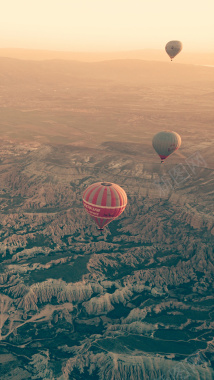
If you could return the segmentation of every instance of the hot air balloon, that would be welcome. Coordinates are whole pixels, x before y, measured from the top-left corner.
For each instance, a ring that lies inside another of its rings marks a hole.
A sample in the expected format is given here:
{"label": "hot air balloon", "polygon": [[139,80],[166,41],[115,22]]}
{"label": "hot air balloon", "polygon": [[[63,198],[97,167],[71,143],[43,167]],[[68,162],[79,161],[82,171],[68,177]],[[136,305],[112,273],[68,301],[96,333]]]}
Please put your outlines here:
{"label": "hot air balloon", "polygon": [[181,143],[181,137],[176,132],[168,131],[164,131],[157,133],[153,138],[152,143],[153,147],[161,159],[161,163],[163,163],[166,158],[180,147]]}
{"label": "hot air balloon", "polygon": [[182,43],[179,41],[170,41],[166,44],[165,48],[166,52],[169,56],[171,58],[171,62],[173,58],[178,54],[179,54],[182,49]]}
{"label": "hot air balloon", "polygon": [[83,196],[83,204],[87,212],[97,224],[100,230],[101,230],[109,223],[120,215],[124,211],[127,204],[127,196],[125,191],[118,185],[113,183],[107,182],[98,182],[91,185],[84,191]]}

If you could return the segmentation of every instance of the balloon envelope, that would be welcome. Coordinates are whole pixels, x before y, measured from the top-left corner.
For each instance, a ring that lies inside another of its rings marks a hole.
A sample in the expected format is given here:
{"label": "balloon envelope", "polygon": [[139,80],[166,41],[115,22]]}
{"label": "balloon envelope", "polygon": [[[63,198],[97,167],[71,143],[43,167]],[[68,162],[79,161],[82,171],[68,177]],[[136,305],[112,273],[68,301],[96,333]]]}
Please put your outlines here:
{"label": "balloon envelope", "polygon": [[153,138],[152,143],[153,147],[157,153],[160,157],[162,162],[171,154],[179,148],[181,144],[181,139],[180,135],[175,132],[169,131],[164,131],[157,133]]}
{"label": "balloon envelope", "polygon": [[106,225],[116,218],[124,211],[127,204],[127,196],[125,191],[118,185],[113,183],[107,182],[98,182],[91,185],[84,191],[83,196],[83,204],[87,212],[98,225],[99,229],[103,229]]}
{"label": "balloon envelope", "polygon": [[166,52],[169,56],[171,59],[171,60],[178,54],[179,54],[182,49],[182,47],[183,47],[181,42],[179,41],[170,41],[166,44],[165,48]]}

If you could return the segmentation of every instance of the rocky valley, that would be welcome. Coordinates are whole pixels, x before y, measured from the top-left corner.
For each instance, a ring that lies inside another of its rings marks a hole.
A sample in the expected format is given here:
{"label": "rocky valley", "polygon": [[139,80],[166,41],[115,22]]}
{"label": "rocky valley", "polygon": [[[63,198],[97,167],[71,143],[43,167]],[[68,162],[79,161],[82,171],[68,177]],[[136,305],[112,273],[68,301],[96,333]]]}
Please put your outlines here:
{"label": "rocky valley", "polygon": [[[84,68],[86,87],[76,79],[75,84],[67,62],[53,87],[53,63],[43,63],[36,75],[41,78],[44,103],[32,91],[37,82],[22,73],[35,70],[35,63],[13,63],[9,70],[10,75],[2,69],[2,94],[7,94],[1,102],[0,182],[0,358],[2,379],[114,380],[171,379],[212,380],[214,360],[213,250],[214,230],[213,206],[214,182],[212,126],[213,122],[212,93],[213,70],[206,68],[193,69],[186,88],[172,72],[169,89],[161,82],[154,86],[152,76],[147,79],[147,90],[143,91],[142,86],[148,72],[147,64],[142,63],[145,72],[137,83],[138,63],[133,74],[125,67],[121,77],[117,79],[119,63],[110,63],[107,70],[111,83],[111,89],[106,85],[102,91],[104,64],[100,64],[95,86],[89,82],[92,68]],[[86,187],[96,181],[111,181],[119,184],[127,192],[128,204],[125,212],[101,232],[83,208],[82,194]],[[178,128],[182,138],[182,149],[171,157],[161,166],[151,146],[151,135],[170,123],[172,129]],[[13,85],[19,88],[20,96],[12,94]],[[33,83],[28,89],[26,78]],[[161,68],[166,75],[168,66]],[[44,70],[46,80],[39,74]],[[133,108],[139,94],[139,103]],[[199,83],[202,78],[207,87]],[[173,98],[177,103],[177,108],[173,105]],[[200,97],[200,111],[197,106]],[[26,79],[21,86],[21,78]],[[69,90],[65,91],[65,81]]]}

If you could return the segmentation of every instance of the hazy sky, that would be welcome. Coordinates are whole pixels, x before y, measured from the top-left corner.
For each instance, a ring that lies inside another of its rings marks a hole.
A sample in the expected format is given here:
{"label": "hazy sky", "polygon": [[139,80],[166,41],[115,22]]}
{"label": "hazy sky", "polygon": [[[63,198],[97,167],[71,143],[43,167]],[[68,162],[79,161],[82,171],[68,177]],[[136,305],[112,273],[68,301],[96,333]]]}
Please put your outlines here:
{"label": "hazy sky", "polygon": [[12,47],[40,49],[84,51],[107,50],[131,50],[149,48],[161,49],[167,41],[174,39],[182,40],[185,49],[194,50],[214,51],[214,0],[0,0],[0,32],[1,40],[0,47]]}

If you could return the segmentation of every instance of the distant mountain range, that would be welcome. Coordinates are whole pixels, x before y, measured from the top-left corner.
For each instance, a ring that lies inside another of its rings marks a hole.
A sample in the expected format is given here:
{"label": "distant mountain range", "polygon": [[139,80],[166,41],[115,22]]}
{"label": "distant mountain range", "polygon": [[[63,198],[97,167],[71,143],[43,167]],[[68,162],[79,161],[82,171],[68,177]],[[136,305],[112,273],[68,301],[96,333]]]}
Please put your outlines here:
{"label": "distant mountain range", "polygon": [[[74,60],[88,62],[102,61],[106,60],[125,59],[137,59],[155,61],[163,61],[168,62],[170,58],[166,55],[164,47],[160,50],[146,49],[129,51],[107,52],[82,52],[62,51],[40,50],[29,49],[1,48],[0,51],[0,57],[6,57],[29,60],[49,60],[53,59]],[[175,62],[180,63],[203,65],[214,65],[214,51],[206,53],[204,52],[195,52],[187,51],[184,46],[183,51],[175,58]]]}
{"label": "distant mountain range", "polygon": [[1,70],[0,73],[1,84],[7,83],[7,85],[11,82],[13,85],[21,80],[22,85],[27,81],[32,85],[35,80],[37,85],[40,83],[46,84],[55,83],[67,84],[74,81],[79,84],[86,80],[94,83],[101,80],[109,83],[113,82],[136,85],[143,84],[153,84],[164,83],[168,85],[194,83],[211,83],[214,79],[214,71],[212,67],[203,67],[195,65],[188,65],[169,61],[163,62],[151,61],[139,59],[115,59],[96,62],[89,62],[73,60],[65,60],[55,59],[44,61],[19,60],[16,58],[0,57]]}
{"label": "distant mountain range", "polygon": [[1,87],[0,102],[0,118],[1,138],[39,141],[45,143],[56,143],[84,145],[95,147],[107,141],[117,141],[125,143],[143,143],[150,146],[153,134],[163,129],[176,130],[182,137],[182,153],[186,157],[198,150],[203,149],[207,164],[211,166],[212,156],[211,151],[213,144],[212,139],[214,68],[183,64],[175,62],[159,62],[136,59],[118,59],[99,62],[84,62],[60,60],[34,61],[0,57],[0,83]]}

